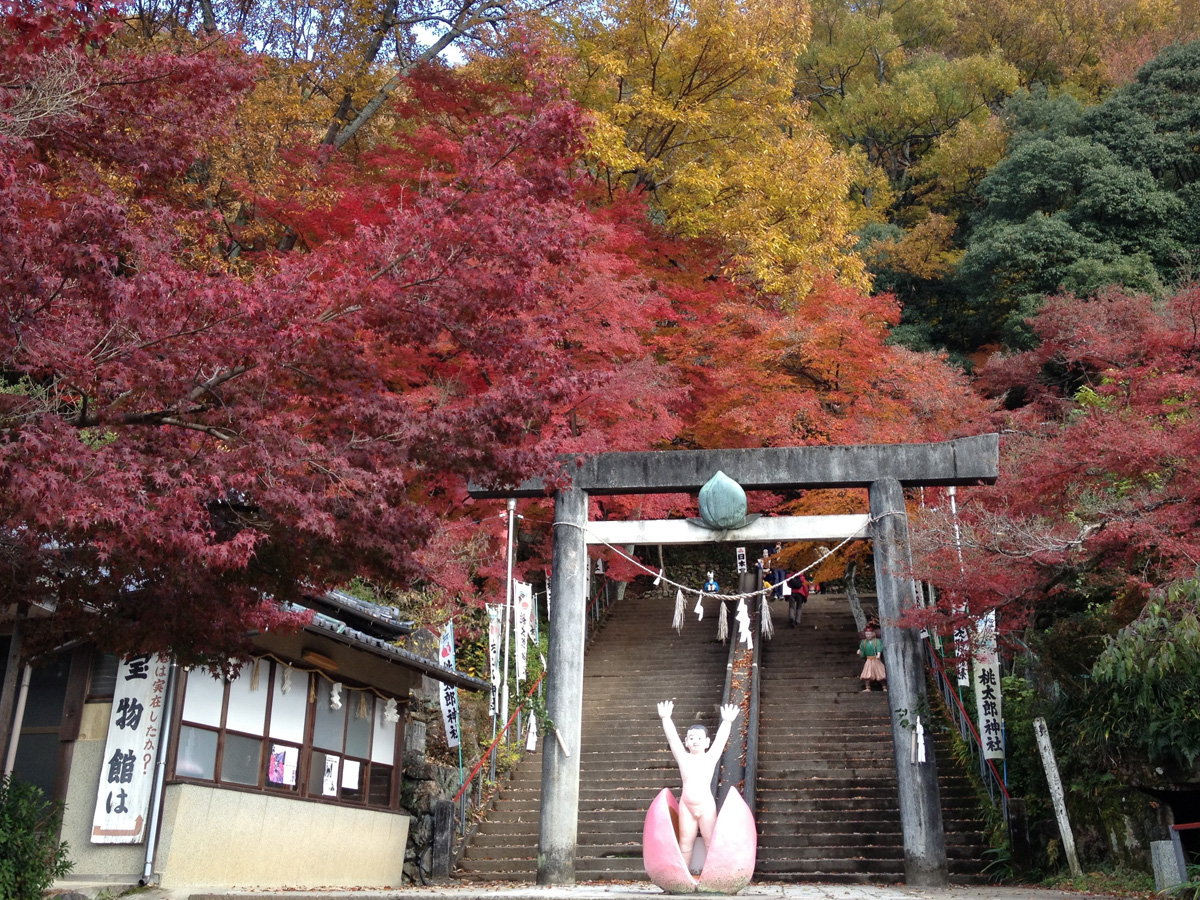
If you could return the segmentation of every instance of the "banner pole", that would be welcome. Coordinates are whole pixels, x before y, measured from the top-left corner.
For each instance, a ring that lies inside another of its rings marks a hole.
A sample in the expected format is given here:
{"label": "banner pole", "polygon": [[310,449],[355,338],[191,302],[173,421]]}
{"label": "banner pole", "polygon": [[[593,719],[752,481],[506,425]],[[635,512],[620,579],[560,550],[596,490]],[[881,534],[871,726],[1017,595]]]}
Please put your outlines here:
{"label": "banner pole", "polygon": [[503,679],[500,714],[499,719],[507,721],[509,700],[509,677],[510,647],[512,632],[511,621],[515,612],[513,608],[513,555],[512,548],[515,523],[515,515],[516,501],[514,497],[507,500],[508,520],[508,537],[506,546],[507,568],[505,608],[503,638],[504,642],[503,669]]}

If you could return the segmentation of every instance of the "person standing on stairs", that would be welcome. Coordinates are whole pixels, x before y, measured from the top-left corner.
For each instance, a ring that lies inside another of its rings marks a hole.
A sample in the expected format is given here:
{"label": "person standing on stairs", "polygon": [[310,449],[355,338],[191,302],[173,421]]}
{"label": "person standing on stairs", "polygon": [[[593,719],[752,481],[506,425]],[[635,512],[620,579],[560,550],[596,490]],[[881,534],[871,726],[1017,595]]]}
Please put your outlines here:
{"label": "person standing on stairs", "polygon": [[717,813],[711,786],[712,778],[731,732],[731,724],[741,710],[735,705],[731,704],[720,707],[721,723],[710,749],[707,728],[697,723],[688,727],[683,743],[679,738],[672,717],[674,705],[673,701],[658,702],[657,708],[671,751],[680,770],[682,784],[679,807],[679,845],[685,863],[690,866],[693,847],[698,834],[703,837],[706,847],[711,847],[712,835]]}
{"label": "person standing on stairs", "polygon": [[780,599],[785,596],[783,588],[786,577],[786,573],[779,558],[782,551],[782,545],[776,542],[774,549],[770,565],[770,581],[773,586],[772,591],[773,598]]}
{"label": "person standing on stairs", "polygon": [[864,692],[871,692],[873,683],[880,683],[884,691],[887,691],[886,678],[886,671],[882,661],[882,644],[873,627],[869,624],[864,631],[864,636],[856,653],[865,660],[860,677],[864,684]]}
{"label": "person standing on stairs", "polygon": [[788,619],[788,627],[797,627],[800,623],[804,605],[807,601],[810,591],[810,586],[805,573],[799,573],[787,581],[791,592],[787,598],[789,602]]}

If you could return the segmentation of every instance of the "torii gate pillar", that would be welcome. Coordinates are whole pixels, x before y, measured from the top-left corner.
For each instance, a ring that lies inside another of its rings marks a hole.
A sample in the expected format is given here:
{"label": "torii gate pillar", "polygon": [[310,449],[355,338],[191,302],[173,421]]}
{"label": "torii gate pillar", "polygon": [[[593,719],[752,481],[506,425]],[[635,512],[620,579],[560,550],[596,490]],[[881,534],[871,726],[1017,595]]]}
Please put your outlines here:
{"label": "torii gate pillar", "polygon": [[888,675],[888,696],[895,753],[900,817],[902,826],[906,884],[911,887],[947,887],[948,869],[936,766],[931,746],[926,749],[924,762],[913,758],[914,736],[918,717],[928,711],[923,653],[920,636],[915,629],[894,626],[903,611],[914,606],[916,585],[906,575],[911,565],[908,547],[908,531],[902,487],[896,478],[883,478],[871,484],[869,495],[878,608]]}
{"label": "torii gate pillar", "polygon": [[[696,492],[719,470],[749,491],[856,487],[869,489],[883,642],[887,666],[907,883],[918,887],[945,887],[949,880],[933,748],[926,747],[926,763],[911,762],[912,732],[901,721],[924,709],[924,677],[919,636],[911,630],[896,627],[894,619],[913,602],[913,583],[905,577],[908,563],[908,534],[902,490],[905,486],[940,486],[994,483],[998,476],[998,435],[990,434],[933,444],[805,447],[605,454],[570,459],[571,486],[556,495],[546,707],[556,734],[544,736],[542,802],[537,881],[544,885],[573,885],[577,831],[588,566],[585,533],[589,495]],[[475,498],[543,497],[547,488],[539,478],[514,488],[470,488]]]}
{"label": "torii gate pillar", "polygon": [[542,808],[536,882],[543,885],[573,885],[577,831],[582,717],[583,663],[586,635],[586,607],[589,571],[585,533],[588,511],[588,494],[575,488],[559,491],[556,497],[553,532],[553,566],[551,576],[552,614],[549,639],[547,670],[554,674],[546,692],[546,711],[555,733],[543,735]]}

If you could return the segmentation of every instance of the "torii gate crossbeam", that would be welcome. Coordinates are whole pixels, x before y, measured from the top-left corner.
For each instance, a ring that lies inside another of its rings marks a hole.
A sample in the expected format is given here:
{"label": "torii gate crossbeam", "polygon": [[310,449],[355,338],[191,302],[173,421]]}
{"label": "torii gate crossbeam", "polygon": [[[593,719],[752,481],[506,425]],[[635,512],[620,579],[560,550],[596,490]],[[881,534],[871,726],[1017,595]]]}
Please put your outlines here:
{"label": "torii gate crossbeam", "polygon": [[[557,737],[544,743],[542,801],[538,863],[539,885],[573,884],[578,812],[584,648],[588,573],[587,540],[589,495],[696,492],[719,470],[748,490],[806,489],[868,487],[881,631],[889,668],[889,692],[905,858],[906,883],[916,887],[944,887],[949,881],[935,759],[930,746],[925,763],[911,762],[908,712],[925,708],[924,666],[919,635],[911,629],[896,627],[902,612],[914,603],[914,584],[905,575],[909,564],[908,531],[902,487],[989,484],[998,479],[998,435],[990,434],[931,444],[872,445],[598,454],[567,466],[570,485],[556,491],[551,589],[555,604],[550,626],[546,710]],[[548,489],[542,480],[532,480],[514,489],[471,488],[471,496],[482,498],[544,496]],[[727,533],[732,540],[742,539],[740,531]]]}

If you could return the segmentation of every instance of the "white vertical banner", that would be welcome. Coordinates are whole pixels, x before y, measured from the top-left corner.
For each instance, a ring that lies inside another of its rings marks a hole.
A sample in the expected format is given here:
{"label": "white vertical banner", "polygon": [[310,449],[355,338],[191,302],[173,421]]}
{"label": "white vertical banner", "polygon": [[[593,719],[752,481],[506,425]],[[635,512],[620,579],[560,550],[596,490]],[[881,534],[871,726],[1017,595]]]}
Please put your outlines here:
{"label": "white vertical banner", "polygon": [[489,713],[493,718],[499,714],[499,695],[501,680],[501,662],[503,650],[502,644],[504,604],[488,604],[487,609],[489,622],[488,639],[491,693],[490,691]]}
{"label": "white vertical banner", "polygon": [[[970,632],[965,628],[961,627],[954,630],[954,642],[957,676],[957,682],[960,687],[967,687],[971,682],[971,659],[973,655],[970,639]],[[965,608],[955,611],[958,612],[965,612]]]}
{"label": "white vertical banner", "polygon": [[[440,700],[447,743],[448,747],[453,748],[459,746],[459,721],[457,688],[451,684],[441,683]],[[455,655],[453,621],[449,621],[440,636],[438,657],[441,668],[452,671],[455,667]]]}
{"label": "white vertical banner", "polygon": [[514,582],[515,626],[514,644],[516,676],[518,683],[526,679],[527,669],[527,648],[531,632],[531,619],[533,598],[532,585],[520,582]]}
{"label": "white vertical banner", "polygon": [[996,618],[994,611],[981,618],[976,627],[977,646],[973,655],[973,667],[979,732],[985,759],[1001,759],[1005,758],[1000,677],[996,640]]}
{"label": "white vertical banner", "polygon": [[[971,681],[971,661],[974,657],[974,649],[971,645],[970,633],[964,626],[954,630],[954,640],[956,655],[957,680],[960,687],[967,687]],[[956,486],[948,486],[947,492],[954,526],[955,543],[960,572],[965,572],[962,552],[960,528],[957,510]],[[967,614],[967,601],[963,600],[954,604],[954,613],[959,614]]]}
{"label": "white vertical banner", "polygon": [[159,655],[143,654],[124,659],[119,666],[94,813],[91,842],[101,844],[138,844],[143,842],[151,797],[163,718],[163,708],[169,664]]}

